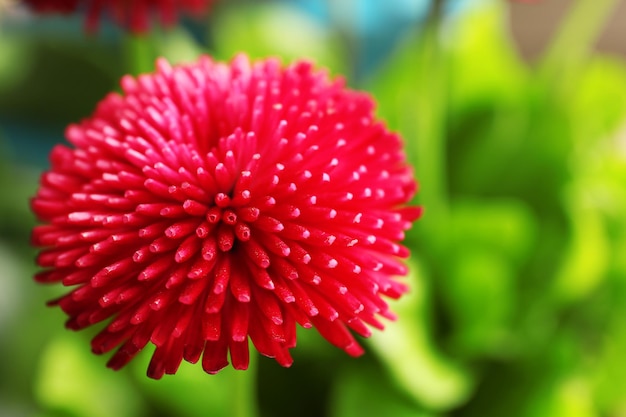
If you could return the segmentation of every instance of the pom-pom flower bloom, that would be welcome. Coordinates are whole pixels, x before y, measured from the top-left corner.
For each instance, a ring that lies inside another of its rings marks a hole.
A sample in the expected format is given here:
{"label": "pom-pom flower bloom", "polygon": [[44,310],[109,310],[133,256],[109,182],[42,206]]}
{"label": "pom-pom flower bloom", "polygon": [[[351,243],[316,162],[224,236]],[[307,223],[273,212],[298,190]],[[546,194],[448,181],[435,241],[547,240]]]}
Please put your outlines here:
{"label": "pom-pom flower bloom", "polygon": [[137,34],[147,31],[152,14],[156,14],[164,27],[171,26],[176,22],[178,13],[182,12],[194,15],[199,15],[206,12],[212,0],[86,0],[82,1],[76,0],[23,0],[29,5],[31,9],[38,13],[71,13],[80,8],[84,8],[86,15],[86,26],[89,31],[95,31],[98,25],[98,21],[102,13],[107,13],[119,23]]}
{"label": "pom-pom flower bloom", "polygon": [[111,93],[98,106],[93,116],[67,129],[66,136],[73,147],[58,145],[51,152],[51,169],[42,175],[41,184],[31,206],[42,223],[33,230],[33,243],[43,248],[36,261],[45,269],[36,276],[36,281],[76,287],[68,294],[52,302],[69,315],[68,328],[78,330],[108,319],[106,327],[91,341],[97,355],[118,348],[107,365],[118,370],[150,342],[156,346],[147,374],[153,379],[175,372],[183,359],[193,363],[201,359],[204,370],[213,374],[228,364],[228,353],[235,369],[246,369],[249,360],[248,339],[263,354],[288,367],[293,362],[288,351],[296,345],[296,324],[317,329],[326,339],[355,357],[363,352],[349,329],[368,337],[370,327],[383,328],[377,316],[393,318],[382,296],[397,298],[408,289],[395,278],[408,272],[400,258],[408,256],[408,250],[398,243],[421,209],[407,205],[417,187],[403,153],[399,137],[373,118],[373,101],[366,94],[346,89],[342,80],[333,80],[304,61],[285,67],[273,58],[252,63],[242,54],[226,65],[204,56],[196,63],[174,67],[159,59],[157,73],[122,78],[122,94]]}

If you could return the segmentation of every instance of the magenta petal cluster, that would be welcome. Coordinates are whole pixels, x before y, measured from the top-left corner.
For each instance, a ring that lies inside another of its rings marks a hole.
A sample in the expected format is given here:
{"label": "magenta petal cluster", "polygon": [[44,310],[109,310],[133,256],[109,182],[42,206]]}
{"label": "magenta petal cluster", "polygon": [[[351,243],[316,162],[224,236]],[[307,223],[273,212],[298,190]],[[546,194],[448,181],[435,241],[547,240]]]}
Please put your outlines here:
{"label": "magenta petal cluster", "polygon": [[97,355],[116,349],[107,366],[119,370],[150,342],[156,346],[147,374],[153,378],[175,373],[183,359],[193,363],[200,360],[206,373],[216,373],[230,362],[236,370],[248,367],[250,341],[259,352],[288,367],[292,362],[289,350],[296,345],[296,327],[314,328],[328,341],[354,357],[363,353],[352,332],[367,337],[371,327],[382,328],[381,317],[393,319],[384,297],[399,298],[408,288],[400,280],[408,269],[402,261],[410,252],[399,242],[422,210],[409,204],[417,185],[403,153],[401,139],[373,117],[374,102],[368,95],[346,88],[342,79],[333,79],[307,62],[297,62],[285,67],[275,58],[252,62],[242,54],[225,64],[204,56],[194,63],[173,67],[161,58],[156,73],[122,78],[122,93],[108,94],[91,117],[67,129],[66,136],[71,146],[57,145],[51,153],[51,169],[43,174],[31,207],[42,223],[33,230],[32,243],[42,248],[36,262],[44,268],[35,278],[42,283],[61,283],[73,290],[54,302],[68,315],[67,328],[78,330],[105,321],[104,327],[91,343]]}

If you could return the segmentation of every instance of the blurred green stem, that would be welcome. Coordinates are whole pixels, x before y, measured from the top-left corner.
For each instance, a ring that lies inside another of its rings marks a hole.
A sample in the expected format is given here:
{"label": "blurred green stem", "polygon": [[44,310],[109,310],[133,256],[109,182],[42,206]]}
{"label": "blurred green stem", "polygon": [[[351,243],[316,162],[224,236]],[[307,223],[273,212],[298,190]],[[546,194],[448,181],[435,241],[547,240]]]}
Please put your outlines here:
{"label": "blurred green stem", "polygon": [[257,365],[258,359],[255,351],[251,351],[250,356],[248,369],[244,371],[234,371],[233,382],[232,402],[231,417],[258,417],[258,403],[256,393],[257,369]]}
{"label": "blurred green stem", "polygon": [[129,33],[125,37],[123,41],[123,49],[126,68],[125,69],[126,73],[136,75],[143,73],[152,72],[154,68],[154,62],[157,56],[156,49],[150,37],[146,34],[137,35]]}
{"label": "blurred green stem", "polygon": [[618,0],[579,0],[568,3],[571,5],[567,13],[551,43],[546,50],[540,64],[540,71],[545,79],[551,82],[569,79],[568,74],[577,68],[595,44],[597,38],[605,26],[608,17],[618,4]]}
{"label": "blurred green stem", "polygon": [[445,102],[446,93],[445,88],[445,70],[440,48],[439,35],[442,1],[434,1],[430,18],[424,31],[420,33],[420,45],[417,53],[416,68],[418,82],[415,91],[417,118],[416,142],[408,146],[414,146],[413,153],[417,160],[416,167],[418,178],[424,184],[420,191],[421,200],[424,204],[429,221],[422,226],[427,229],[428,236],[438,242],[445,237],[445,230],[448,214],[448,193],[446,169]]}

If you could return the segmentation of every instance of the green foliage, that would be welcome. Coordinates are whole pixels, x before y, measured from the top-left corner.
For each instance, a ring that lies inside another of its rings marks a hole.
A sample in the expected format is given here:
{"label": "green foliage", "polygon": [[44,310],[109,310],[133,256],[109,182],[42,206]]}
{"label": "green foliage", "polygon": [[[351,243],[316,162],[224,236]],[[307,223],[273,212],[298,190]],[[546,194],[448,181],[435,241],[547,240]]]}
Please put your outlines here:
{"label": "green foliage", "polygon": [[[175,377],[169,376],[157,381],[145,377],[152,349],[148,349],[141,356],[137,362],[132,364],[133,377],[137,386],[146,397],[147,402],[154,408],[159,410],[162,415],[173,415],[183,417],[203,417],[208,415],[216,417],[234,417],[245,416],[252,417],[254,413],[249,413],[248,409],[254,409],[253,403],[256,398],[245,398],[246,391],[240,389],[242,384],[251,384],[254,379],[242,371],[236,371],[231,368],[225,369],[217,375],[209,378],[200,366],[183,362]],[[234,404],[233,397],[238,398]]]}
{"label": "green foliage", "polygon": [[227,60],[237,53],[244,52],[254,58],[262,58],[270,56],[278,57],[285,63],[304,58],[313,60],[319,65],[332,68],[334,73],[345,73],[346,68],[345,53],[342,49],[337,35],[333,34],[295,8],[288,5],[281,7],[262,2],[252,2],[244,7],[224,4],[219,19],[215,20],[212,29],[212,36],[215,46],[215,54],[218,58]]}
{"label": "green foliage", "polygon": [[[380,369],[368,365],[357,367],[349,367],[341,372],[335,377],[334,392],[331,398],[329,416],[334,417],[375,417],[387,415],[397,417],[433,417],[437,415],[429,412],[412,402],[398,391],[394,389],[393,381],[386,378]],[[371,383],[376,380],[376,384]]]}
{"label": "green foliage", "polygon": [[395,305],[395,311],[403,318],[397,323],[390,324],[384,333],[374,334],[370,340],[370,344],[386,367],[396,387],[408,394],[416,403],[432,410],[447,410],[465,401],[470,390],[469,375],[461,369],[437,349],[429,328],[430,291],[420,268],[414,262],[409,281],[412,291]]}
{"label": "green foliage", "polygon": [[[427,296],[435,314],[415,325],[432,338],[435,348],[455,360],[464,371],[469,386],[475,387],[464,405],[453,407],[455,416],[584,416],[615,415],[624,409],[625,395],[613,386],[622,367],[616,354],[626,349],[617,332],[623,296],[624,171],[623,130],[625,123],[626,65],[620,60],[593,56],[566,80],[547,78],[518,60],[504,24],[502,7],[491,4],[445,24],[445,39],[434,36],[429,28],[406,43],[377,78],[371,79],[371,89],[379,100],[379,113],[403,135],[423,189],[416,200],[427,208],[424,217],[409,237],[433,288]],[[416,314],[400,308],[399,323],[415,321]],[[432,403],[418,398],[427,409],[436,410]],[[427,355],[414,348],[418,357]]]}
{"label": "green foliage", "polygon": [[39,371],[34,384],[35,394],[39,402],[44,408],[77,416],[107,417],[113,415],[121,417],[129,417],[139,415],[142,411],[142,404],[129,380],[119,378],[103,367],[101,361],[94,361],[88,349],[85,349],[87,343],[81,336],[66,333],[59,336],[48,343],[40,359]]}

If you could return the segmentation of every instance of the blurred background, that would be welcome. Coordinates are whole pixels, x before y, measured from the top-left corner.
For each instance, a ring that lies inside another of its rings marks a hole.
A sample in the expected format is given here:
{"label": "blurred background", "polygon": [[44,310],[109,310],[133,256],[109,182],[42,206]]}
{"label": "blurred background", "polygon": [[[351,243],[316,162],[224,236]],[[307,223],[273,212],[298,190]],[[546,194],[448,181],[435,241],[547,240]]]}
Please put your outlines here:
{"label": "blurred background", "polygon": [[256,377],[256,403],[248,414],[266,417],[441,416],[464,417],[626,417],[626,331],[626,67],[626,0],[541,0],[518,2],[499,0],[218,0],[206,21],[188,19],[179,27],[150,34],[151,51],[134,49],[117,26],[104,20],[97,35],[84,35],[82,15],[34,17],[15,1],[0,0],[0,405],[0,416],[82,417],[119,416],[234,416],[233,404],[249,399],[233,398],[233,386],[243,373],[228,369],[213,377],[203,373],[200,366],[183,364],[178,374],[156,382],[144,377],[149,351],[117,374],[104,367],[108,358],[91,355],[88,343],[93,331],[74,333],[63,329],[64,314],[44,303],[65,290],[33,283],[35,252],[27,242],[35,220],[28,207],[52,145],[64,141],[64,126],[88,116],[105,93],[117,89],[122,73],[152,69],[137,67],[137,53],[164,55],[175,62],[192,60],[203,51],[225,60],[242,50],[254,57],[280,56],[285,63],[304,56],[346,78],[350,86],[369,91],[378,102],[378,115],[403,136],[421,186],[416,202],[427,210],[408,236],[411,294],[391,306],[400,319],[364,342],[368,354],[353,360],[311,331],[301,331],[292,369],[282,369],[272,360],[259,357]]}

